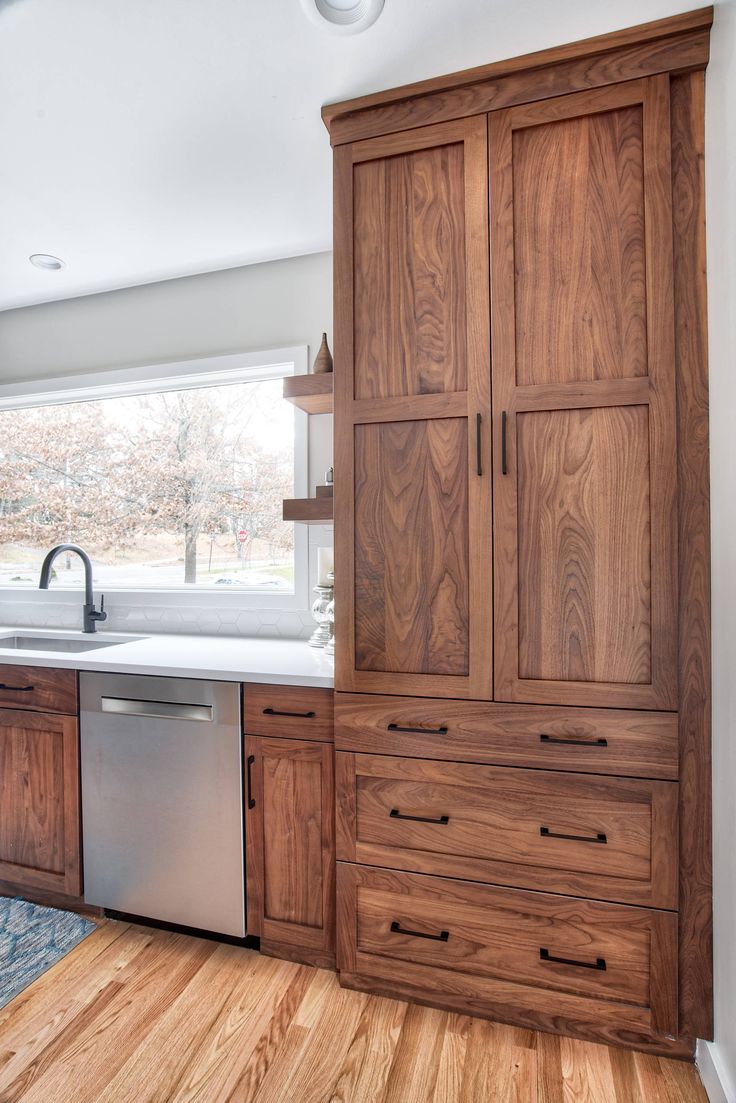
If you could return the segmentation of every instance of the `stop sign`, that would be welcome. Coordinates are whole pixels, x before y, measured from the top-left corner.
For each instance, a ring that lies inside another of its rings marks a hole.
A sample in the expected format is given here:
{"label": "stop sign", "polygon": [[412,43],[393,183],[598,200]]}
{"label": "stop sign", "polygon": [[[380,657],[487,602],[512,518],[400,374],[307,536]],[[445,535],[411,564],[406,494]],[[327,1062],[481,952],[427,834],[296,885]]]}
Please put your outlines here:
{"label": "stop sign", "polygon": [[247,540],[247,532],[242,529],[238,531],[238,541],[243,545]]}

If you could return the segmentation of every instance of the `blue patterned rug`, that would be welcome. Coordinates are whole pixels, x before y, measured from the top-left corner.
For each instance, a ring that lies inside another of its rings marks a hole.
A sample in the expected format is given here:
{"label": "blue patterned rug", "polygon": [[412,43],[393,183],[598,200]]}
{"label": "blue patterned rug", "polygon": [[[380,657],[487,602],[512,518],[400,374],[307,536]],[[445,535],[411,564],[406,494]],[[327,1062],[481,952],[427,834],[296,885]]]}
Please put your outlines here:
{"label": "blue patterned rug", "polygon": [[0,1007],[5,1006],[13,997],[54,964],[95,929],[95,924],[74,913],[33,904],[21,899],[0,897]]}

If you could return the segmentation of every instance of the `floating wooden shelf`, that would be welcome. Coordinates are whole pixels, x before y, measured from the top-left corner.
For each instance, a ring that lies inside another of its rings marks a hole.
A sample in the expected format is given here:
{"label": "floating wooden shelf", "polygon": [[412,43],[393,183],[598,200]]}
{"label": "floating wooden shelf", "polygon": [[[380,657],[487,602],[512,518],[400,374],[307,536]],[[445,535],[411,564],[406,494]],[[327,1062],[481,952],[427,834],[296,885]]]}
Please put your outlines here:
{"label": "floating wooden shelf", "polygon": [[315,373],[303,375],[283,377],[283,397],[308,414],[316,414],[331,413],[333,409],[333,373]]}
{"label": "floating wooden shelf", "polygon": [[314,498],[283,500],[283,520],[311,524],[320,524],[333,523],[333,496],[321,496]]}

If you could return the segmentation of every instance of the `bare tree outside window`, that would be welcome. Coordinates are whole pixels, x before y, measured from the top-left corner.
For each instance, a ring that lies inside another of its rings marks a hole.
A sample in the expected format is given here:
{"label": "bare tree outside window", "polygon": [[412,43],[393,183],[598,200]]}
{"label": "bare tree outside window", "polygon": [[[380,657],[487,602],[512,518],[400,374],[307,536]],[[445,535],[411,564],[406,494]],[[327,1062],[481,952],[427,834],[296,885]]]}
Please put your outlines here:
{"label": "bare tree outside window", "polygon": [[[35,584],[43,554],[56,542],[75,541],[88,548],[95,564],[96,582],[121,588],[229,585],[257,591],[294,592],[294,527],[281,521],[281,499],[292,496],[294,480],[294,427],[292,407],[282,401],[280,378],[219,386],[0,412],[0,586]],[[77,584],[78,563],[73,556],[57,565],[57,581]]]}

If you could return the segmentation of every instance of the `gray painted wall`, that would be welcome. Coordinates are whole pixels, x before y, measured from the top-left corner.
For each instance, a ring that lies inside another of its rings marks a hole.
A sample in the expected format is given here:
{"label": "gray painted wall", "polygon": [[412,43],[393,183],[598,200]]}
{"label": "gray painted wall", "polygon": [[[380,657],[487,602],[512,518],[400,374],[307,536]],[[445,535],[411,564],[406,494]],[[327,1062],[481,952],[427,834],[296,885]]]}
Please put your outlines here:
{"label": "gray painted wall", "polygon": [[717,3],[711,42],[711,60],[706,77],[706,174],[711,422],[713,685],[713,783],[715,962],[715,1043],[710,1050],[729,1103],[736,1103],[736,799],[736,544],[736,497],[733,490],[736,473],[736,321],[736,69],[736,2]]}

